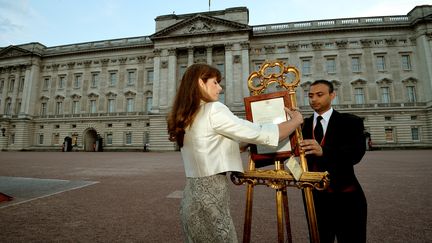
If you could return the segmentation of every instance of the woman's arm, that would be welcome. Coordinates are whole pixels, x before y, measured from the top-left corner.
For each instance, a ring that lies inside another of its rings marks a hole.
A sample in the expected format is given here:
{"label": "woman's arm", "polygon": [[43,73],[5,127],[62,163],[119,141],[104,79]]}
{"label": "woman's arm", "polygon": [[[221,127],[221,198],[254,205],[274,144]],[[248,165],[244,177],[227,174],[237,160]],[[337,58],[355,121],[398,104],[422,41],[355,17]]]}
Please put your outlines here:
{"label": "woman's arm", "polygon": [[296,128],[300,126],[303,122],[303,117],[301,113],[297,110],[290,110],[287,108],[285,108],[286,115],[290,117],[290,120],[278,124],[279,134],[279,141],[286,139],[291,133],[295,131]]}

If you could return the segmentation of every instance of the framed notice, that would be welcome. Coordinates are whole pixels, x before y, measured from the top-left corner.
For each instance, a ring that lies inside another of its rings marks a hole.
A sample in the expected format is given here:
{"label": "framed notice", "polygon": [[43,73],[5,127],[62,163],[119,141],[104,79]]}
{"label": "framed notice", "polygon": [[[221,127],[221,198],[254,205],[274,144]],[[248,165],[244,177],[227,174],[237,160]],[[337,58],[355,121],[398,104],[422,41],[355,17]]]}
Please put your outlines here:
{"label": "framed notice", "polygon": [[[252,122],[262,124],[270,123],[274,124],[278,124],[287,120],[287,118],[284,107],[293,108],[289,96],[288,91],[280,91],[278,92],[247,97],[244,99],[245,103],[246,119]],[[280,141],[278,146],[274,147],[262,145],[251,145],[251,157],[255,162],[263,161],[272,162],[276,160],[284,161],[286,159],[296,152],[296,137],[294,131],[290,136],[290,137],[282,141]]]}

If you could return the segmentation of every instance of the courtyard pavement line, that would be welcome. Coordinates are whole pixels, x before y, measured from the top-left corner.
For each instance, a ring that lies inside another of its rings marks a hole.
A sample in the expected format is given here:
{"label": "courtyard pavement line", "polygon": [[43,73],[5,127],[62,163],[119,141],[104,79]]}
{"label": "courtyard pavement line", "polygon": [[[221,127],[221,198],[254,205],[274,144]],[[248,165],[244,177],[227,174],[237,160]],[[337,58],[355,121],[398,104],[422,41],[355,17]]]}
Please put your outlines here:
{"label": "courtyard pavement line", "polygon": [[[65,189],[57,191],[43,195],[35,197],[32,197],[28,199],[20,200],[20,198],[15,198],[15,196],[13,192],[8,192],[7,194],[13,197],[12,201],[3,202],[4,205],[0,205],[0,209],[6,208],[8,207],[15,206],[35,200],[51,196],[65,192],[74,190],[82,188],[99,183],[99,181],[73,181],[69,180],[53,179],[41,179],[35,178],[15,177],[8,177],[11,178],[15,179],[32,180],[39,180],[55,182],[65,182],[80,183],[82,184],[70,187],[66,187]],[[0,176],[0,179],[7,179],[7,177]],[[14,200],[18,200],[19,201],[14,201]]]}

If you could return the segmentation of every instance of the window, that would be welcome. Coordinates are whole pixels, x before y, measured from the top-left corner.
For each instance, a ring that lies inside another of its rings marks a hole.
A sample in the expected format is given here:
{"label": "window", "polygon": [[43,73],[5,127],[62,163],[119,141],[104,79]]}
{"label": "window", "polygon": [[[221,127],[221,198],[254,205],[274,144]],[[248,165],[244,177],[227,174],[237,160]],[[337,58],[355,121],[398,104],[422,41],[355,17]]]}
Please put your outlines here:
{"label": "window", "polygon": [[45,102],[41,104],[41,115],[43,116],[47,115],[47,102],[46,104]]}
{"label": "window", "polygon": [[385,57],[383,56],[377,56],[376,59],[376,67],[378,71],[385,71],[386,68],[385,63]]}
{"label": "window", "polygon": [[415,87],[413,86],[408,86],[406,87],[407,91],[408,102],[416,102],[416,96]]}
{"label": "window", "polygon": [[336,62],[335,58],[327,58],[326,63],[326,69],[327,73],[336,73]]}
{"label": "window", "polygon": [[311,60],[302,60],[302,74],[304,75],[311,74]]}
{"label": "window", "polygon": [[19,101],[17,100],[15,107],[15,114],[19,114],[20,113],[21,105],[21,101]]}
{"label": "window", "polygon": [[39,134],[39,140],[38,142],[41,146],[44,142],[44,135],[43,134]]}
{"label": "window", "polygon": [[113,139],[113,134],[112,133],[108,133],[106,136],[106,145],[112,145]]}
{"label": "window", "polygon": [[4,80],[1,80],[0,83],[0,92],[2,92],[4,87]]}
{"label": "window", "polygon": [[113,99],[108,99],[108,112],[115,112],[115,100]]}
{"label": "window", "polygon": [[388,103],[386,104],[390,103],[390,94],[389,87],[381,87],[381,95],[382,103]]}
{"label": "window", "polygon": [[15,133],[11,133],[10,136],[10,144],[15,144]]}
{"label": "window", "polygon": [[187,65],[180,65],[179,70],[179,74],[180,80],[182,78],[184,74],[187,67]]}
{"label": "window", "polygon": [[78,114],[79,112],[80,107],[79,105],[79,101],[73,101],[72,106],[72,113],[74,114]]}
{"label": "window", "polygon": [[134,110],[134,99],[132,98],[127,98],[127,103],[126,107],[127,105],[126,110],[128,112],[133,112]]}
{"label": "window", "polygon": [[97,109],[96,108],[96,100],[90,100],[90,109],[89,107],[90,113],[96,113]]}
{"label": "window", "polygon": [[136,72],[134,70],[130,70],[128,71],[127,84],[130,85],[134,85],[136,81]]}
{"label": "window", "polygon": [[63,105],[62,101],[57,101],[56,104],[56,114],[62,114],[63,110],[62,105]]}
{"label": "window", "polygon": [[49,86],[50,79],[49,78],[45,78],[43,84],[43,90],[48,90]]}
{"label": "window", "polygon": [[216,68],[220,71],[222,79],[223,78],[225,77],[225,67],[224,63],[218,63],[217,65],[216,63]]}
{"label": "window", "polygon": [[20,77],[19,86],[18,87],[18,91],[21,92],[25,89],[24,88],[25,77]]}
{"label": "window", "polygon": [[336,105],[339,104],[339,100],[338,96],[339,98],[337,91],[338,90],[335,90],[335,94],[336,94],[334,98],[331,103],[332,105]]}
{"label": "window", "polygon": [[92,73],[91,86],[93,88],[97,87],[98,86],[99,78],[99,73]]}
{"label": "window", "polygon": [[60,136],[59,133],[54,133],[53,136],[52,144],[54,145],[58,145],[60,140]]}
{"label": "window", "polygon": [[360,57],[352,57],[351,60],[351,64],[352,72],[360,72],[361,70]]}
{"label": "window", "polygon": [[66,78],[65,76],[59,76],[58,83],[58,89],[62,89],[65,88]]}
{"label": "window", "polygon": [[9,83],[9,92],[13,92],[14,87],[15,79],[11,79]]}
{"label": "window", "polygon": [[132,133],[131,132],[127,132],[126,135],[126,140],[125,138],[126,142],[125,140],[126,144],[130,145],[131,143],[132,145]]}
{"label": "window", "polygon": [[148,84],[152,84],[154,80],[154,71],[152,70],[148,70],[147,73],[147,82]]}
{"label": "window", "polygon": [[80,88],[81,86],[81,82],[82,76],[80,75],[76,75],[74,81],[74,88]]}
{"label": "window", "polygon": [[115,86],[117,82],[117,73],[115,72],[110,72],[109,75],[109,86]]}
{"label": "window", "polygon": [[363,88],[355,88],[354,92],[355,98],[355,103],[358,104],[364,104],[365,97],[364,96],[364,92]]}
{"label": "window", "polygon": [[5,105],[5,110],[4,114],[6,115],[10,115],[11,113],[11,105],[12,105],[10,100],[7,100],[6,107]]}
{"label": "window", "polygon": [[309,104],[309,90],[305,89],[303,92],[303,105],[305,106]]}
{"label": "window", "polygon": [[401,59],[402,63],[402,69],[407,71],[410,70],[411,70],[411,66],[410,57],[409,55],[402,55]]}
{"label": "window", "polygon": [[387,142],[393,142],[394,140],[393,128],[386,128],[385,131],[385,138]]}
{"label": "window", "polygon": [[411,133],[412,139],[413,141],[417,141],[421,140],[419,138],[419,129],[417,127],[413,127],[411,129]]}
{"label": "window", "polygon": [[147,97],[146,100],[146,112],[149,113],[152,109],[152,97]]}

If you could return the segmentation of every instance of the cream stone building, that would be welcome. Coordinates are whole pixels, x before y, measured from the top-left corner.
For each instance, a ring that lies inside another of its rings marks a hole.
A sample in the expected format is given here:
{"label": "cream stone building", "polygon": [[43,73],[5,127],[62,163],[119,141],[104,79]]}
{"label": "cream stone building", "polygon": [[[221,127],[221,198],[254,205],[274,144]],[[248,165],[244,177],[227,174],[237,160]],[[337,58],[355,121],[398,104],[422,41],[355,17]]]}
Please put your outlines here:
{"label": "cream stone building", "polygon": [[407,11],[407,15],[352,18],[280,23],[254,26],[248,25],[249,13],[246,7],[180,15],[171,14],[156,17],[156,32],[152,35],[48,47],[38,42],[0,47],[0,150],[61,150],[64,140],[73,145],[73,150],[83,151],[138,150],[163,151],[176,150],[175,145],[168,141],[166,129],[166,116],[169,111],[181,77],[187,67],[194,63],[207,63],[215,66],[224,74],[222,100],[234,113],[244,117],[243,98],[250,95],[246,83],[248,76],[267,60],[282,60],[287,64],[297,66],[301,72],[301,84],[297,90],[297,101],[307,116],[313,112],[308,106],[307,95],[310,83],[319,79],[331,80],[336,87],[337,98],[334,102],[334,108],[340,111],[353,113],[363,118],[367,132],[376,148],[432,148],[432,5],[423,5]]}

